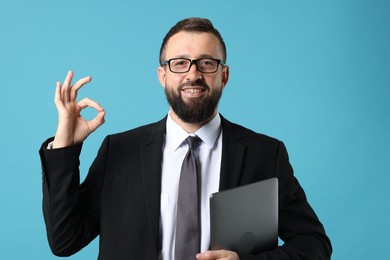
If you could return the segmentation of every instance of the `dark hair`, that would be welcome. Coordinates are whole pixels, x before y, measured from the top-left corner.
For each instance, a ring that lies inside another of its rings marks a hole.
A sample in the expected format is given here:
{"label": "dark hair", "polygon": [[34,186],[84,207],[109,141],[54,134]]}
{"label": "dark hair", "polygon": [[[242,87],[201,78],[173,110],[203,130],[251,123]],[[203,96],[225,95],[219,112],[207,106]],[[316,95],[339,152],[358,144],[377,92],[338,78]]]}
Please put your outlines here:
{"label": "dark hair", "polygon": [[215,29],[211,21],[205,18],[188,18],[178,22],[176,25],[171,28],[164,38],[160,50],[160,54],[159,58],[160,64],[162,63],[164,58],[163,55],[165,55],[165,48],[168,41],[172,36],[182,31],[191,32],[202,32],[211,33],[216,36],[219,40],[221,44],[223,51],[223,61],[225,64],[227,58],[226,47],[223,39],[217,29]]}

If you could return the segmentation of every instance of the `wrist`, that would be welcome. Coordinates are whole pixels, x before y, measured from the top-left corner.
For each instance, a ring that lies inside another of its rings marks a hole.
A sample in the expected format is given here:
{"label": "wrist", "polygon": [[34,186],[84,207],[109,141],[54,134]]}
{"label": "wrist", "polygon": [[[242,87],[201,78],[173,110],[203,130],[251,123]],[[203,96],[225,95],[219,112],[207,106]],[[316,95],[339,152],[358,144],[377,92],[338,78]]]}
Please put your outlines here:
{"label": "wrist", "polygon": [[59,138],[55,137],[52,143],[52,149],[64,148],[65,147],[72,146],[73,144],[73,142],[61,140]]}

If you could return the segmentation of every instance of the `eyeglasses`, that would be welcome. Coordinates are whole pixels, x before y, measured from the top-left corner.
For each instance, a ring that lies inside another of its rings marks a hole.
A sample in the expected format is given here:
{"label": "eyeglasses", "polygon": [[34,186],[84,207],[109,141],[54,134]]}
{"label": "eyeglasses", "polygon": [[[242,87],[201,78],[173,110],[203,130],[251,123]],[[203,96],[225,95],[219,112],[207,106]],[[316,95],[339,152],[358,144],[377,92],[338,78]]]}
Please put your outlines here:
{"label": "eyeglasses", "polygon": [[198,71],[202,73],[215,73],[218,69],[219,63],[220,65],[225,66],[224,62],[218,59],[210,58],[205,58],[194,60],[189,59],[185,58],[171,58],[173,59],[162,61],[161,66],[168,64],[168,66],[171,72],[176,73],[185,73],[189,71],[190,70],[192,65],[195,64]]}

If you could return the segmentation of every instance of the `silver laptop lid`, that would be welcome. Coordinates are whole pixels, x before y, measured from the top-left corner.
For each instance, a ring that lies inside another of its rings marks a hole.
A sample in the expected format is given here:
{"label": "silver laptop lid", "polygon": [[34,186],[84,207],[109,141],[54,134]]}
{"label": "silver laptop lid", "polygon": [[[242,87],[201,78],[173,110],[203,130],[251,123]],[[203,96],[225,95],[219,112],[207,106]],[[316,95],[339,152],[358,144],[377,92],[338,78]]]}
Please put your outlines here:
{"label": "silver laptop lid", "polygon": [[215,193],[210,196],[210,214],[211,236],[211,249],[225,249],[243,253],[256,253],[267,250],[270,250],[276,247],[278,242],[278,178],[269,179],[228,190]]}

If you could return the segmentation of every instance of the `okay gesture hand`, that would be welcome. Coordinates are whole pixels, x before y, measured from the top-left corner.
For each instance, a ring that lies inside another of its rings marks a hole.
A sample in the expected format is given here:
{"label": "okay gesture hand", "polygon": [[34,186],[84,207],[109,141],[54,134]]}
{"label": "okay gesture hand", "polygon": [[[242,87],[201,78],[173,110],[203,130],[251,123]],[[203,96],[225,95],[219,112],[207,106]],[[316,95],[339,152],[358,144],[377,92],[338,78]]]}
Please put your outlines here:
{"label": "okay gesture hand", "polygon": [[[73,145],[74,144],[82,142],[94,131],[105,122],[104,118],[105,112],[103,108],[96,102],[88,98],[85,98],[78,102],[76,101],[78,90],[84,85],[90,82],[92,78],[90,76],[80,79],[73,85],[71,85],[73,76],[73,72],[69,71],[63,85],[59,81],[57,84],[54,101],[58,112],[58,125],[53,144],[53,148],[59,148]],[[98,114],[94,119],[88,121],[83,118],[80,113],[83,109],[89,107],[91,107],[97,110]]]}

